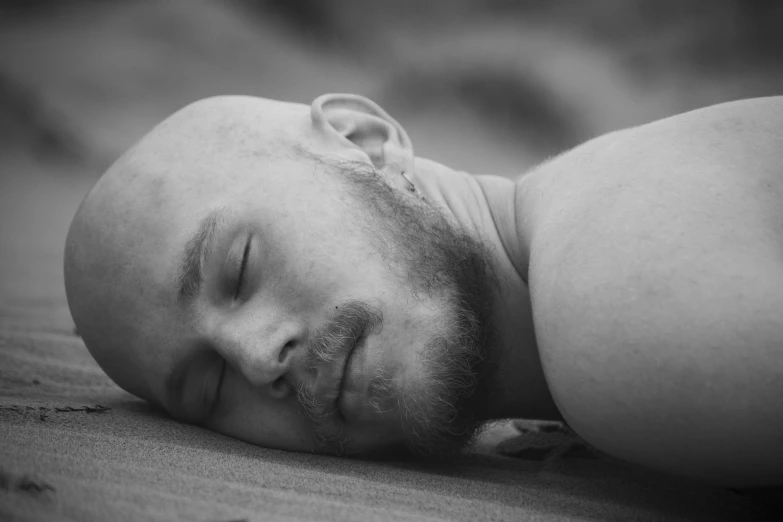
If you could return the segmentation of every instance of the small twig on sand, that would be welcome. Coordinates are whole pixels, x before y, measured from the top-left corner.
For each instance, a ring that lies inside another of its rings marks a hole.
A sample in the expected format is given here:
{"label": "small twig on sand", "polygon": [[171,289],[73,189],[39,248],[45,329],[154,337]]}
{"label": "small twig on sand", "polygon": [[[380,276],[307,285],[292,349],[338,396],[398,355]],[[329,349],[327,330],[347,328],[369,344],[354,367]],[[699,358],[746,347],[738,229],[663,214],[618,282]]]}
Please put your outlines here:
{"label": "small twig on sand", "polygon": [[97,404],[93,406],[86,406],[75,408],[77,407],[68,406],[55,408],[55,412],[77,412],[82,411],[86,413],[103,413],[110,410],[112,408]]}

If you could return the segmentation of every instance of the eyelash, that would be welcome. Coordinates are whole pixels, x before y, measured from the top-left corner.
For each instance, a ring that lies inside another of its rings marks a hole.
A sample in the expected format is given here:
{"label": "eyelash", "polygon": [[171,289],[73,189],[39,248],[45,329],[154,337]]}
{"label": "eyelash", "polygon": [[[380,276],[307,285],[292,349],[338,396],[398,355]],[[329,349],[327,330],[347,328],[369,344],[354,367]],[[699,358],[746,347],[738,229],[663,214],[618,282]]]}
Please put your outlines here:
{"label": "eyelash", "polygon": [[237,279],[237,283],[234,294],[234,299],[238,299],[241,292],[242,286],[243,281],[248,259],[250,248],[250,239],[248,239],[244,249],[242,262],[241,262],[239,274]]}

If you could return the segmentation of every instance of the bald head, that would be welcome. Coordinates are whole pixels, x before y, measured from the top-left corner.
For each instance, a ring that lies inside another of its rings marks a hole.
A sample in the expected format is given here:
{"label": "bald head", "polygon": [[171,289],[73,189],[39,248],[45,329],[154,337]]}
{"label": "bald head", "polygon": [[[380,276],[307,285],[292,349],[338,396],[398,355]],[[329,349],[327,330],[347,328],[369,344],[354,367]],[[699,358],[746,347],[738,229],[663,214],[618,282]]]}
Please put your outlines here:
{"label": "bald head", "polygon": [[374,138],[391,155],[413,158],[407,138],[392,119],[371,101],[348,95],[324,95],[308,106],[245,96],[220,96],[195,102],[167,118],[113,164],[88,193],[73,220],[67,239],[64,262],[66,291],[72,316],[91,354],[112,379],[129,392],[155,401],[157,382],[145,369],[152,363],[166,365],[171,352],[163,346],[171,339],[184,334],[176,329],[189,328],[180,316],[171,282],[177,280],[186,245],[197,232],[197,224],[217,209],[236,209],[253,203],[253,194],[296,191],[296,182],[311,183],[301,177],[281,186],[279,181],[306,164],[310,173],[313,161],[301,155],[302,150],[343,159],[370,163],[379,154],[377,150],[367,153],[345,136]]}
{"label": "bald head", "polygon": [[[72,315],[86,345],[98,363],[120,386],[137,395],[152,399],[152,385],[143,378],[142,364],[159,355],[157,332],[179,324],[174,320],[170,284],[173,265],[165,261],[180,259],[181,240],[187,233],[189,224],[236,193],[247,189],[248,162],[263,165],[293,154],[296,148],[305,145],[308,107],[257,98],[231,96],[206,99],[190,105],[165,120],[111,166],[87,195],[74,218],[67,237],[64,264],[67,296]],[[256,167],[258,182],[267,173]]]}

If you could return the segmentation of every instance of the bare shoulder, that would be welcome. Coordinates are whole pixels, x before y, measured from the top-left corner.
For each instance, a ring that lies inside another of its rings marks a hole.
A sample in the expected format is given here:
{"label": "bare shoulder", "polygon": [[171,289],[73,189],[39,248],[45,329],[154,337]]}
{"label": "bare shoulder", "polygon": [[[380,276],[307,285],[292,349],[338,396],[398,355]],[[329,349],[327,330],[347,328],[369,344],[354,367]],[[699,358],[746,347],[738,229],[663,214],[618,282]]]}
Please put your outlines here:
{"label": "bare shoulder", "polygon": [[[685,117],[708,123],[719,123],[723,120],[727,120],[742,124],[751,123],[772,131],[780,137],[783,132],[783,96],[773,96],[760,98],[744,99],[709,106],[676,116],[675,118]],[[720,124],[719,129],[724,127]]]}
{"label": "bare shoulder", "polygon": [[536,206],[529,275],[537,338],[547,379],[558,407],[575,430],[598,448],[625,459],[669,471],[735,486],[783,483],[783,97],[733,102],[695,111],[624,131],[582,146],[548,163],[527,182],[535,198],[521,198]]}

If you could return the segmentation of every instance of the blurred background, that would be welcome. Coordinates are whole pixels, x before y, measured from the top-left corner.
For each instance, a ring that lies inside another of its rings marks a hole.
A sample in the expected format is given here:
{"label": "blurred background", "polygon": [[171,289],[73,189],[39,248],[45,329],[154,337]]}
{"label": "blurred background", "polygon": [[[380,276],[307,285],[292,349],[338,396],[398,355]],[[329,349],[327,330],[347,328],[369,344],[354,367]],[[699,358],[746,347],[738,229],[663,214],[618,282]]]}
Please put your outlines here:
{"label": "blurred background", "polygon": [[380,103],[406,127],[419,154],[471,172],[515,175],[549,156],[596,135],[706,105],[738,98],[783,94],[783,2],[756,0],[207,0],[3,0],[0,9],[0,166],[5,182],[11,176],[9,158],[96,175],[161,119],[194,99],[217,94],[240,93],[307,103],[324,91],[361,93]]}

